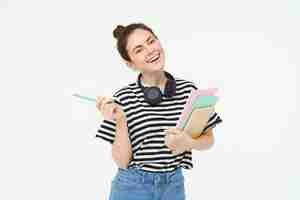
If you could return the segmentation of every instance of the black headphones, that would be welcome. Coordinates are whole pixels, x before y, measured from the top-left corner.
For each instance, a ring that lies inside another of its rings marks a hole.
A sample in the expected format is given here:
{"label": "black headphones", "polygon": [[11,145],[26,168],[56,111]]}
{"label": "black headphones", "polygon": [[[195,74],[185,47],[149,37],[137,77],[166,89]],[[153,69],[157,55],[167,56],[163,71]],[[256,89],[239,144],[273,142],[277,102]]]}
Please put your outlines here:
{"label": "black headphones", "polygon": [[167,81],[164,89],[164,93],[162,95],[160,88],[155,86],[148,87],[144,87],[141,83],[141,78],[142,74],[140,73],[138,76],[138,85],[141,89],[144,95],[145,101],[152,105],[154,105],[159,104],[162,100],[162,96],[171,97],[175,95],[176,93],[176,82],[173,76],[169,73],[165,71],[164,71],[166,76],[168,80]]}

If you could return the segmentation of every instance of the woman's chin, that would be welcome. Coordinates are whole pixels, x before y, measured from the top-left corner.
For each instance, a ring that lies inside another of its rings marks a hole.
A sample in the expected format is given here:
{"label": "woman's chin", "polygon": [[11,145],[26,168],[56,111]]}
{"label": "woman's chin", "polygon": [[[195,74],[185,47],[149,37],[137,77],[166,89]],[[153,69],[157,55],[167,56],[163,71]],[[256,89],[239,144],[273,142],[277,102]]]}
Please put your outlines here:
{"label": "woman's chin", "polygon": [[155,64],[154,64],[151,66],[149,67],[152,69],[159,70],[163,70],[164,68],[164,64],[160,62]]}
{"label": "woman's chin", "polygon": [[152,72],[156,72],[165,70],[164,69],[164,63],[158,62],[160,63],[152,64],[148,64],[145,66],[144,67],[145,71]]}
{"label": "woman's chin", "polygon": [[156,71],[154,72],[163,71],[164,70],[164,66],[162,65],[158,65],[156,66],[151,68],[151,71]]}

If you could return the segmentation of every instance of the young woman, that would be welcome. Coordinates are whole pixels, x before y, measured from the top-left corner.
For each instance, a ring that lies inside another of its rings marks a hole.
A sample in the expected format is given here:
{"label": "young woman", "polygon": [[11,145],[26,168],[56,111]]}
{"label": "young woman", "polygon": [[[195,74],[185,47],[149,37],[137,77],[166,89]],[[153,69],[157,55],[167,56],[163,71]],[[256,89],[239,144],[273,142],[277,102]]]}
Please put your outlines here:
{"label": "young woman", "polygon": [[118,51],[128,67],[138,72],[137,79],[117,90],[112,97],[97,97],[97,107],[104,117],[95,136],[112,143],[112,157],[118,167],[118,171],[111,184],[110,200],[184,200],[186,196],[182,168],[189,169],[193,168],[192,157],[192,149],[201,150],[208,149],[213,143],[213,137],[212,128],[222,121],[216,112],[211,113],[208,123],[201,136],[197,139],[193,139],[183,131],[174,128],[191,91],[198,88],[193,82],[176,77],[164,70],[165,64],[165,53],[158,38],[149,27],[141,23],[133,23],[125,27],[120,25],[112,32],[117,41]]}

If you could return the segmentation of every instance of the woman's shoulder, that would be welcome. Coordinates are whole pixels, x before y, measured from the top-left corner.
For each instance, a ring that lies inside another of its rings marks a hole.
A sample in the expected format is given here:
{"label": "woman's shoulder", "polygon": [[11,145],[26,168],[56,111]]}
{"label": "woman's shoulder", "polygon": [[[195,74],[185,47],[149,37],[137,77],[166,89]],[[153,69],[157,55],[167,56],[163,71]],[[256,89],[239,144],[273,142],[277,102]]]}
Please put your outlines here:
{"label": "woman's shoulder", "polygon": [[137,87],[137,83],[136,85],[133,81],[132,83],[129,83],[125,85],[121,86],[115,90],[115,92],[113,94],[114,98],[115,97],[121,98],[129,95],[132,94]]}
{"label": "woman's shoulder", "polygon": [[195,89],[196,89],[198,88],[196,83],[194,83],[196,82],[192,80],[188,80],[180,77],[174,77],[175,81],[176,81],[176,85],[181,86],[187,87],[191,87]]}

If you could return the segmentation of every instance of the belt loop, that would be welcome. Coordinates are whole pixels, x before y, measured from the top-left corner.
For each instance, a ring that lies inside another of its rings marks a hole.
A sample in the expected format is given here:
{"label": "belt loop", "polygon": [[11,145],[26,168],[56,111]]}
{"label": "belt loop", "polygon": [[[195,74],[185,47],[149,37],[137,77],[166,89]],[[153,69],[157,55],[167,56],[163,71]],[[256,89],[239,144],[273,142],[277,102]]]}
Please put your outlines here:
{"label": "belt loop", "polygon": [[158,177],[159,174],[154,173],[153,175],[153,179],[155,187],[157,184],[158,186],[159,180],[159,175]]}
{"label": "belt loop", "polygon": [[135,167],[137,174],[140,178],[141,183],[144,184],[145,180],[145,174],[144,174],[142,169],[138,166],[136,166],[136,169]]}
{"label": "belt loop", "polygon": [[141,175],[141,180],[143,185],[145,182],[145,174],[143,173],[139,174]]}

